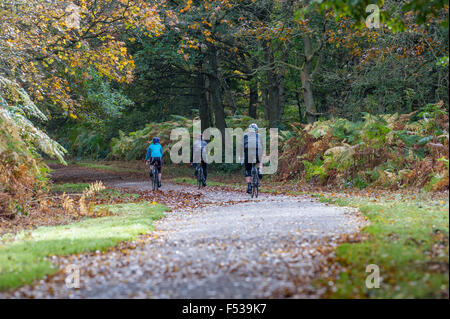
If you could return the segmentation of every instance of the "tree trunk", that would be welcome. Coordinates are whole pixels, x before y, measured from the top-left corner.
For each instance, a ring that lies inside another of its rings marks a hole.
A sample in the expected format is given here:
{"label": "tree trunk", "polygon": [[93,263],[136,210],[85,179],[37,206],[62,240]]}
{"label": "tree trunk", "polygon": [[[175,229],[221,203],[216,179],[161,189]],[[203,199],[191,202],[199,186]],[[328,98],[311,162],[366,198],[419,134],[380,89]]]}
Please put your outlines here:
{"label": "tree trunk", "polygon": [[216,128],[220,130],[223,137],[224,135],[226,126],[224,109],[223,105],[219,79],[218,72],[217,51],[214,46],[210,46],[210,50],[209,59],[210,67],[208,71],[209,85],[209,89],[211,97],[211,103],[212,109],[214,113],[215,123]]}
{"label": "tree trunk", "polygon": [[258,82],[257,77],[253,77],[250,81],[250,89],[249,104],[249,108],[248,112],[249,116],[256,119],[257,115],[258,92]]}
{"label": "tree trunk", "polygon": [[264,107],[264,119],[267,120],[269,119],[268,114],[268,84],[266,83],[265,82],[262,86],[261,90],[262,100],[262,104]]}
{"label": "tree trunk", "polygon": [[271,46],[269,41],[264,41],[264,54],[266,63],[269,67],[266,73],[267,89],[267,96],[265,108],[266,108],[267,119],[269,122],[269,127],[272,128],[278,127],[278,122],[279,96],[279,91],[275,65],[274,64],[274,57]]}
{"label": "tree trunk", "polygon": [[[285,98],[284,78],[285,68],[274,65],[274,55],[271,46],[266,44],[271,42],[264,42],[264,54],[266,63],[269,67],[266,73],[267,89],[267,97],[265,106],[267,118],[270,128],[275,128],[279,127],[284,110]],[[286,48],[283,59],[287,58],[288,50]]]}
{"label": "tree trunk", "polygon": [[203,74],[200,73],[196,75],[196,102],[199,109],[200,118],[201,122],[201,129],[202,131],[210,127],[211,127],[212,121],[211,113],[207,103],[206,94],[206,90],[205,79]]}
{"label": "tree trunk", "polygon": [[310,36],[306,35],[303,37],[305,49],[304,50],[306,58],[305,64],[301,72],[301,79],[303,87],[303,94],[306,110],[306,118],[308,123],[312,123],[316,120],[316,116],[317,110],[315,105],[314,100],[311,83],[312,78],[311,78],[313,58],[312,46]]}
{"label": "tree trunk", "polygon": [[[248,115],[251,117],[256,119],[257,115],[258,95],[259,84],[258,81],[258,75],[254,75],[249,78],[249,102]],[[258,63],[257,59],[253,58],[251,62],[252,63],[251,68],[252,71],[254,71],[258,68]]]}
{"label": "tree trunk", "polygon": [[[281,65],[278,70],[277,78],[278,88],[279,101],[277,119],[277,123],[279,124],[280,123],[284,113],[285,101],[286,94],[285,93],[285,84],[284,86],[286,67],[283,65]],[[289,47],[287,46],[284,51],[283,56],[283,61],[287,63],[288,61]]]}
{"label": "tree trunk", "polygon": [[300,92],[296,91],[295,94],[297,102],[299,118],[299,123],[302,123],[303,122],[303,118],[301,106],[301,102],[300,98],[299,93]]}

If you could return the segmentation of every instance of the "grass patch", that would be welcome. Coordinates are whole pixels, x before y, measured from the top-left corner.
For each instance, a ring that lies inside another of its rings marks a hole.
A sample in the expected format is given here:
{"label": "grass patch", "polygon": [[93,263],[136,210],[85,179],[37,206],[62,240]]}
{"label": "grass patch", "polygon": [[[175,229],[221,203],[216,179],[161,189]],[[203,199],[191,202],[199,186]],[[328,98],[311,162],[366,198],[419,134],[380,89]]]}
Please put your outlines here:
{"label": "grass patch", "polygon": [[106,189],[101,191],[99,191],[101,192],[95,196],[100,199],[104,199],[115,200],[128,198],[133,200],[137,200],[140,196],[139,194],[131,193],[123,193],[116,189]]}
{"label": "grass patch", "polygon": [[[337,289],[331,296],[337,298],[448,298],[449,282],[449,231],[448,200],[415,199],[413,197],[390,200],[383,197],[376,199],[371,198],[355,197],[349,199],[325,197],[321,196],[320,201],[345,206],[358,207],[371,224],[362,231],[369,236],[367,240],[359,243],[346,243],[339,246],[336,251],[337,260],[345,269],[335,284]],[[376,289],[368,289],[365,284],[367,276],[366,265],[375,264],[379,266],[381,279],[380,288]]]}
{"label": "grass patch", "polygon": [[105,251],[121,242],[134,240],[137,236],[151,232],[153,228],[153,221],[162,218],[168,207],[161,205],[153,205],[147,202],[97,206],[97,210],[105,207],[117,215],[95,219],[87,218],[79,222],[67,225],[48,227],[41,227],[31,231],[24,231],[13,237],[6,235],[0,238],[0,290],[14,288],[30,283],[34,280],[53,273],[58,269],[46,257],[54,255],[61,256],[98,250]]}
{"label": "grass patch", "polygon": [[66,183],[62,184],[52,184],[50,187],[50,191],[54,193],[82,193],[84,189],[88,188],[90,184],[86,183]]}
{"label": "grass patch", "polygon": [[120,172],[139,173],[143,173],[143,171],[138,169],[135,169],[127,167],[121,167],[117,166],[112,163],[108,164],[109,165],[91,162],[75,162],[74,164],[78,166],[90,168],[94,169],[109,170],[107,171]]}
{"label": "grass patch", "polygon": [[[51,184],[50,191],[54,193],[80,194],[89,187],[89,183],[66,183],[62,184]],[[126,198],[137,199],[139,198],[139,194],[129,193],[123,193],[116,189],[103,189],[95,196],[99,199],[122,199]]]}

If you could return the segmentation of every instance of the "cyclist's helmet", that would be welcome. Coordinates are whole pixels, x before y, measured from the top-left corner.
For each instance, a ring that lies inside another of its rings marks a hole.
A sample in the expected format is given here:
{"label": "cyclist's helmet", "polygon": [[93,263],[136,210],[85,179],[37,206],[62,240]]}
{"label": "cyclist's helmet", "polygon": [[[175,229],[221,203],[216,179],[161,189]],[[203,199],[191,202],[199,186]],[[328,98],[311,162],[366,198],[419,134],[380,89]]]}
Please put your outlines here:
{"label": "cyclist's helmet", "polygon": [[249,129],[256,131],[258,131],[258,125],[255,123],[253,123],[249,125]]}
{"label": "cyclist's helmet", "polygon": [[153,137],[153,141],[152,139],[153,143],[159,143],[160,140],[159,137]]}

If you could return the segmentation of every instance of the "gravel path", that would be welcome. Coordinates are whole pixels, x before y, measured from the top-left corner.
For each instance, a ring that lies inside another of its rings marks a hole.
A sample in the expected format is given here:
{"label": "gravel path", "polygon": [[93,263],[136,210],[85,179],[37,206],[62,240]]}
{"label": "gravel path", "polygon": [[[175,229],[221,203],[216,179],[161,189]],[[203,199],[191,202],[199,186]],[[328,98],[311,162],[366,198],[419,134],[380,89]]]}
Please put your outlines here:
{"label": "gravel path", "polygon": [[[0,297],[37,298],[254,298],[262,297],[283,298],[289,297],[302,298],[318,298],[323,291],[312,286],[312,280],[328,274],[333,251],[340,235],[357,233],[363,222],[354,211],[325,205],[305,197],[301,197],[261,194],[257,200],[250,200],[245,193],[215,188],[198,191],[195,187],[175,184],[164,184],[162,191],[176,191],[202,194],[200,199],[204,204],[202,208],[169,212],[165,218],[155,223],[155,231],[133,249],[117,249],[110,252],[86,254],[55,259],[62,269],[59,273],[36,283],[2,295]],[[77,264],[81,270],[81,289],[67,289],[64,282],[64,270],[67,264]],[[147,182],[121,182],[114,183],[116,187],[145,191],[150,187]]]}

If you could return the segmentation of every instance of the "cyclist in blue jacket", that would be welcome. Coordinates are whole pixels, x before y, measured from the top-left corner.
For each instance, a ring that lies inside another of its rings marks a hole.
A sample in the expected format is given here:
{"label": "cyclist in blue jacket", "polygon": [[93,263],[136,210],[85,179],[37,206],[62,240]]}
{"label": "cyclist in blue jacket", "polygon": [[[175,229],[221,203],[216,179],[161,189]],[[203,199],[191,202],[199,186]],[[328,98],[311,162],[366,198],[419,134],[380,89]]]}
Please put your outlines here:
{"label": "cyclist in blue jacket", "polygon": [[161,178],[162,174],[161,173],[162,161],[163,149],[159,142],[160,141],[158,137],[154,137],[152,141],[152,144],[150,144],[147,150],[146,157],[145,159],[147,163],[149,162],[151,166],[150,167],[150,172],[152,171],[153,167],[153,165],[156,165],[157,171],[158,169],[159,179],[159,183],[158,187],[161,187]]}

